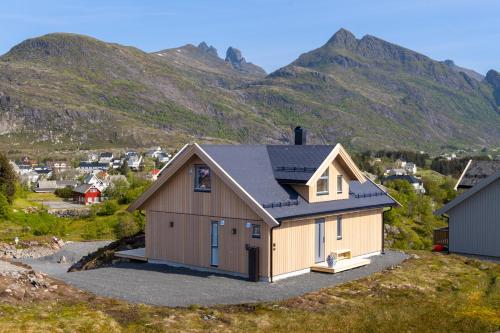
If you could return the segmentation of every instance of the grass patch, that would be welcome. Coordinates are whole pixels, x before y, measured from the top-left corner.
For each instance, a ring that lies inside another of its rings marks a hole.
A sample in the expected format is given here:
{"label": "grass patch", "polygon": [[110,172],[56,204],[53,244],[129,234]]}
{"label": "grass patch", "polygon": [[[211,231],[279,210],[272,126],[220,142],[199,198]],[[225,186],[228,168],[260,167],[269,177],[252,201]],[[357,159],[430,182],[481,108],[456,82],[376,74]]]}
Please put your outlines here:
{"label": "grass patch", "polygon": [[173,332],[179,331],[202,332],[370,332],[434,332],[440,328],[448,332],[494,332],[500,328],[500,265],[452,255],[444,255],[418,251],[419,259],[412,259],[394,269],[374,274],[367,278],[279,302],[229,306],[174,308],[140,305],[90,296],[84,300],[77,298],[25,304],[0,304],[0,331],[19,332],[43,330],[47,331],[96,332]]}

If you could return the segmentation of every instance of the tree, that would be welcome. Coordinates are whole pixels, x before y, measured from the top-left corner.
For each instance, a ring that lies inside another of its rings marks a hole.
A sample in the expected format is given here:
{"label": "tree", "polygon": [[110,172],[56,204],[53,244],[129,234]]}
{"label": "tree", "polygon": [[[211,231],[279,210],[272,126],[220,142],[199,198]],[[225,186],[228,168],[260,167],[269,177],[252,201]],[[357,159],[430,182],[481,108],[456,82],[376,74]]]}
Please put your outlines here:
{"label": "tree", "polygon": [[125,159],[119,169],[120,174],[127,176],[129,172],[130,169],[129,168],[127,160]]}
{"label": "tree", "polygon": [[9,219],[10,216],[12,211],[10,205],[6,196],[2,193],[0,193],[0,218]]}
{"label": "tree", "polygon": [[118,221],[115,227],[115,234],[119,237],[117,238],[122,238],[131,236],[139,232],[140,231],[140,227],[136,222],[133,217],[132,214],[128,213],[123,213],[118,217]]}
{"label": "tree", "polygon": [[15,194],[16,182],[16,175],[6,156],[2,153],[0,153],[0,192],[5,195],[9,203],[12,203]]}

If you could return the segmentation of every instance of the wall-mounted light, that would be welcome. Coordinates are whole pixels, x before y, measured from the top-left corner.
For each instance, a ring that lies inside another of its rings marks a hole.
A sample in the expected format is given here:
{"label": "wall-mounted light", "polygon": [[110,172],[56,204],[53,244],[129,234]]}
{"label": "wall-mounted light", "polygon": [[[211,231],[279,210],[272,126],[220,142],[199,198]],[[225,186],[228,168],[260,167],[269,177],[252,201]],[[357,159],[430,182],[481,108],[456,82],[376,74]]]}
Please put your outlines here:
{"label": "wall-mounted light", "polygon": [[252,223],[248,222],[245,224],[245,226],[248,230],[249,229],[252,227]]}
{"label": "wall-mounted light", "polygon": [[225,221],[223,220],[222,219],[219,223],[220,226],[224,226],[225,225]]}
{"label": "wall-mounted light", "polygon": [[174,222],[172,221],[170,221],[170,226],[171,228],[174,227]]}
{"label": "wall-mounted light", "polygon": [[237,232],[237,229],[236,228],[232,228],[232,233],[234,236]]}

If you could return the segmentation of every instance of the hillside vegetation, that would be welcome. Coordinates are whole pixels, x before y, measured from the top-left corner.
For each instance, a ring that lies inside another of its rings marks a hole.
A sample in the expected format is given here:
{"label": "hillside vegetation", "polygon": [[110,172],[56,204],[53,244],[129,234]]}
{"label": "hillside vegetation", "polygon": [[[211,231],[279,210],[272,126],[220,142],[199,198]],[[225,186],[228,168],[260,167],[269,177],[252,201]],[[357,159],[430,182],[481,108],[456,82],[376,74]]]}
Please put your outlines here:
{"label": "hillside vegetation", "polygon": [[74,34],[57,33],[27,40],[17,45],[0,58],[0,145],[18,149],[30,145],[44,149],[125,146],[142,146],[168,141],[171,146],[179,146],[187,140],[238,142],[289,142],[292,128],[299,124],[310,129],[310,143],[340,142],[353,149],[416,148],[435,152],[443,146],[467,147],[500,146],[499,79],[498,72],[490,71],[486,77],[448,62],[438,62],[418,53],[371,36],[356,39],[350,32],[342,29],[320,48],[299,56],[294,62],[266,76],[262,69],[246,61],[239,50],[230,47],[225,60],[219,58],[216,50],[205,43],[148,53],[135,48],[100,41],[93,38]]}

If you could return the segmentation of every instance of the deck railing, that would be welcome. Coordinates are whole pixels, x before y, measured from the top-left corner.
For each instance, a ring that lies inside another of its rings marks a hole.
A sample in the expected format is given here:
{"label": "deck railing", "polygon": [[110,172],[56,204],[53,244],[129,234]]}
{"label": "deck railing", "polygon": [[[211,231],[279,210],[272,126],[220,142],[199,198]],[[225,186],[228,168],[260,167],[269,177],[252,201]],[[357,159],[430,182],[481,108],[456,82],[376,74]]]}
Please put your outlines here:
{"label": "deck railing", "polygon": [[444,228],[434,229],[434,236],[433,234],[434,240],[434,245],[439,245],[448,246],[449,236],[449,231],[448,227],[446,227]]}

